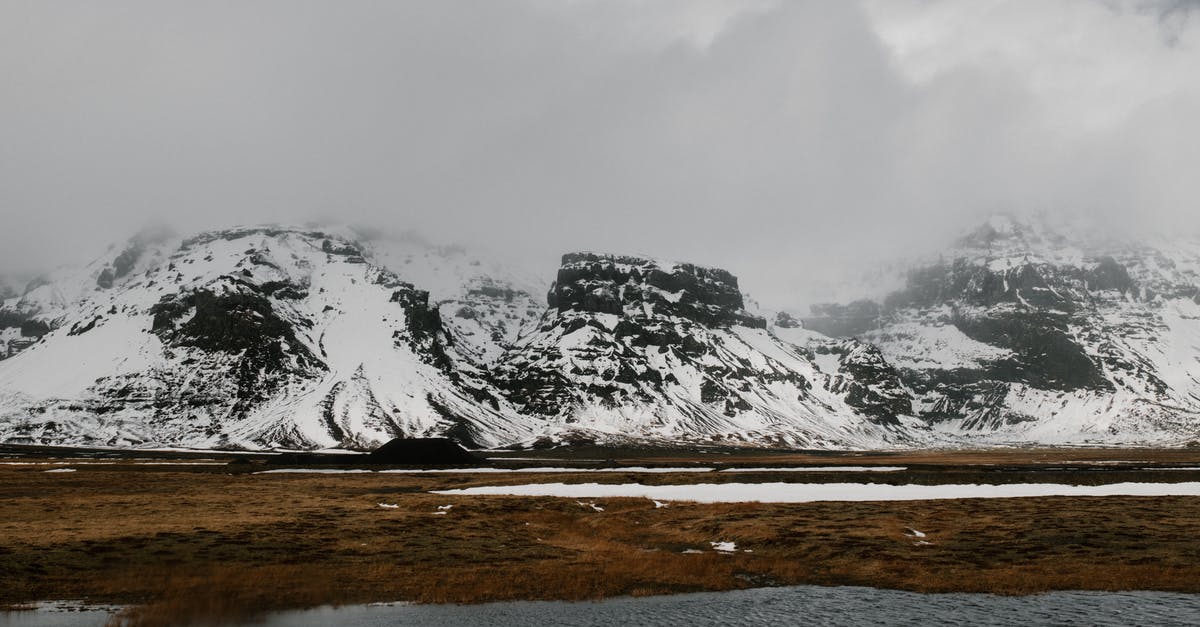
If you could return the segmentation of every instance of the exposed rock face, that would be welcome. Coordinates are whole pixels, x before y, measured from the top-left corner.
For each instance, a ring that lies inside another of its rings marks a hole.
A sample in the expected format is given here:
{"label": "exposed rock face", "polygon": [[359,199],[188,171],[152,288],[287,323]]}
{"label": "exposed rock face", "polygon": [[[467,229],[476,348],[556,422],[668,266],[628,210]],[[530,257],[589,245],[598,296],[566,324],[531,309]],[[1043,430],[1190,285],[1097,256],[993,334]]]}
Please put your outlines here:
{"label": "exposed rock face", "polygon": [[549,298],[549,304],[561,313],[569,311],[623,315],[627,309],[646,308],[645,314],[679,318],[710,326],[725,326],[736,324],[765,329],[765,321],[745,313],[743,301],[736,277],[724,270],[685,264],[663,264],[644,258],[588,253],[571,253],[564,256]]}
{"label": "exposed rock face", "polygon": [[[232,410],[235,417],[243,417],[269,398],[293,376],[301,376],[326,367],[296,336],[292,323],[279,317],[268,299],[252,290],[218,293],[207,290],[200,290],[167,298],[149,309],[153,319],[151,330],[161,338],[165,346],[173,348],[193,348],[208,354],[223,353],[229,356],[229,366],[236,382],[236,402]],[[306,319],[300,323],[312,326]]]}
{"label": "exposed rock face", "polygon": [[899,372],[887,362],[877,347],[854,339],[847,339],[833,342],[815,343],[814,350],[819,354],[836,355],[838,362],[837,373],[829,376],[825,386],[833,392],[844,395],[846,403],[880,423],[899,426],[898,417],[913,414],[912,397],[903,384]]}

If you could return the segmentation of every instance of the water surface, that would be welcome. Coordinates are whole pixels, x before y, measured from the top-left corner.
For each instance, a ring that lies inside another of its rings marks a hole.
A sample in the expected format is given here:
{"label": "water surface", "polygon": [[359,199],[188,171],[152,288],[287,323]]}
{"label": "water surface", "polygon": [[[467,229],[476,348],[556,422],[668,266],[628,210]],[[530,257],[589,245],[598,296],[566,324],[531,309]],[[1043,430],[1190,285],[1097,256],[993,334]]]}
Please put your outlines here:
{"label": "water surface", "polygon": [[[652,597],[611,599],[599,602],[521,602],[472,605],[378,605],[329,608],[274,614],[262,622],[246,624],[270,627],[323,627],[337,624],[351,627],[492,625],[502,627],[524,627],[528,625],[601,626],[619,625],[674,626],[760,625],[777,626],[805,624],[835,626],[880,625],[947,625],[962,624],[1025,627],[1032,625],[1200,625],[1200,595],[1152,592],[1057,592],[1021,597],[1010,597],[981,594],[926,594],[856,587],[798,586]],[[0,614],[0,625],[6,627],[81,626],[104,625],[106,612],[54,612],[44,611]]]}

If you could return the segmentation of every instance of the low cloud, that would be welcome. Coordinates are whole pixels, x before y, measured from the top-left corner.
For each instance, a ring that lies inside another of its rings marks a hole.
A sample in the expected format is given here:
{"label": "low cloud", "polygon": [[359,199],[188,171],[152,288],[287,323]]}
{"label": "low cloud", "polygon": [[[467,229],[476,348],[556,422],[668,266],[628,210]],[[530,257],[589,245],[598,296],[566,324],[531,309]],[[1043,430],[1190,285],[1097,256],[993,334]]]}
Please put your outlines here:
{"label": "low cloud", "polygon": [[122,2],[9,3],[0,8],[0,269],[22,273],[87,258],[152,219],[187,230],[263,221],[303,221],[320,217],[419,231],[436,240],[521,253],[530,263],[552,267],[561,252],[580,248],[648,253],[727,267],[766,305],[799,307],[827,296],[842,277],[880,260],[932,249],[990,211],[1069,210],[1112,223],[1193,229],[1198,188],[1200,59],[1191,2],[1057,0],[1032,3],[930,0],[757,2],[483,2]]}

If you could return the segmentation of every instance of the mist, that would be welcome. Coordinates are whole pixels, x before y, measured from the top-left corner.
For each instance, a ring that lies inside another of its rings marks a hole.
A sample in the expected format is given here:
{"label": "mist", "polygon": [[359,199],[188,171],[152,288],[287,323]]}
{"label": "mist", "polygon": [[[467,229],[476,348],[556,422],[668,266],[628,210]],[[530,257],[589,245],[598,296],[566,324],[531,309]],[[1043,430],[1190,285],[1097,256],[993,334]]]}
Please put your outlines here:
{"label": "mist", "polygon": [[402,2],[212,1],[22,2],[0,1],[0,273],[25,274],[88,260],[151,221],[186,231],[250,223],[331,220],[421,233],[432,240],[503,252],[552,271],[561,253],[579,249],[650,254],[728,268],[764,304],[792,308],[823,298],[842,277],[884,260],[932,249],[993,211],[1071,211],[1116,228],[1197,229],[1200,152],[1200,36],[1191,1],[1106,0],[972,1],[955,0],[767,1],[546,0]]}

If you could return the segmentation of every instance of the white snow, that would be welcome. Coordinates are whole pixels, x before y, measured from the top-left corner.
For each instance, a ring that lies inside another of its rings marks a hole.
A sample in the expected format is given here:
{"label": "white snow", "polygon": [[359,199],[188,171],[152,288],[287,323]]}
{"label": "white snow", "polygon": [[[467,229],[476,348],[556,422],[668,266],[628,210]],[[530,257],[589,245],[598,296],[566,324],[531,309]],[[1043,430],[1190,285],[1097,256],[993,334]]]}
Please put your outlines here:
{"label": "white snow", "polygon": [[229,466],[228,462],[224,461],[0,461],[0,466],[63,466],[69,464],[73,466],[113,466],[117,464],[124,464],[130,466]]}
{"label": "white snow", "polygon": [[600,498],[635,497],[668,501],[673,500],[709,503],[730,502],[765,502],[796,503],[822,501],[903,501],[984,498],[1014,498],[1052,496],[1200,496],[1200,482],[1178,483],[1122,483],[1091,486],[1080,486],[1061,484],[1018,484],[996,485],[981,484],[903,485],[841,483],[816,484],[794,483],[734,483],[649,486],[640,484],[554,483],[480,487],[433,491],[443,495],[487,495],[546,496],[576,498]]}
{"label": "white snow", "polygon": [[394,504],[378,503],[379,508],[392,509],[396,509],[400,508],[398,504]]}
{"label": "white snow", "polygon": [[53,469],[46,470],[43,472],[50,473],[65,473],[76,472],[76,469],[72,468],[57,468]]}
{"label": "white snow", "polygon": [[997,360],[1012,356],[1012,352],[971,339],[951,324],[932,324],[920,322],[903,322],[888,325],[884,330],[875,330],[864,334],[864,338],[879,347],[888,362],[897,367],[918,369],[925,368],[951,370],[957,368],[977,367],[980,362]]}
{"label": "white snow", "polygon": [[256,472],[252,474],[348,474],[371,473],[375,471],[360,469],[324,469],[314,468],[310,469],[300,468],[287,468],[283,469],[275,469]]}
{"label": "white snow", "polygon": [[906,470],[908,467],[894,466],[816,466],[812,467],[748,467],[724,468],[720,472],[893,472]]}
{"label": "white snow", "polygon": [[731,553],[737,551],[736,543],[727,541],[714,541],[709,543],[713,550],[718,552]]}
{"label": "white snow", "polygon": [[667,473],[688,473],[711,472],[716,468],[705,467],[691,468],[676,467],[672,468],[634,467],[600,468],[540,467],[515,469],[482,467],[476,468],[399,469],[372,470],[360,469],[296,468],[275,469],[254,473],[260,474],[309,473],[330,474],[374,472],[388,474],[462,473],[597,473],[635,473],[644,474]]}

